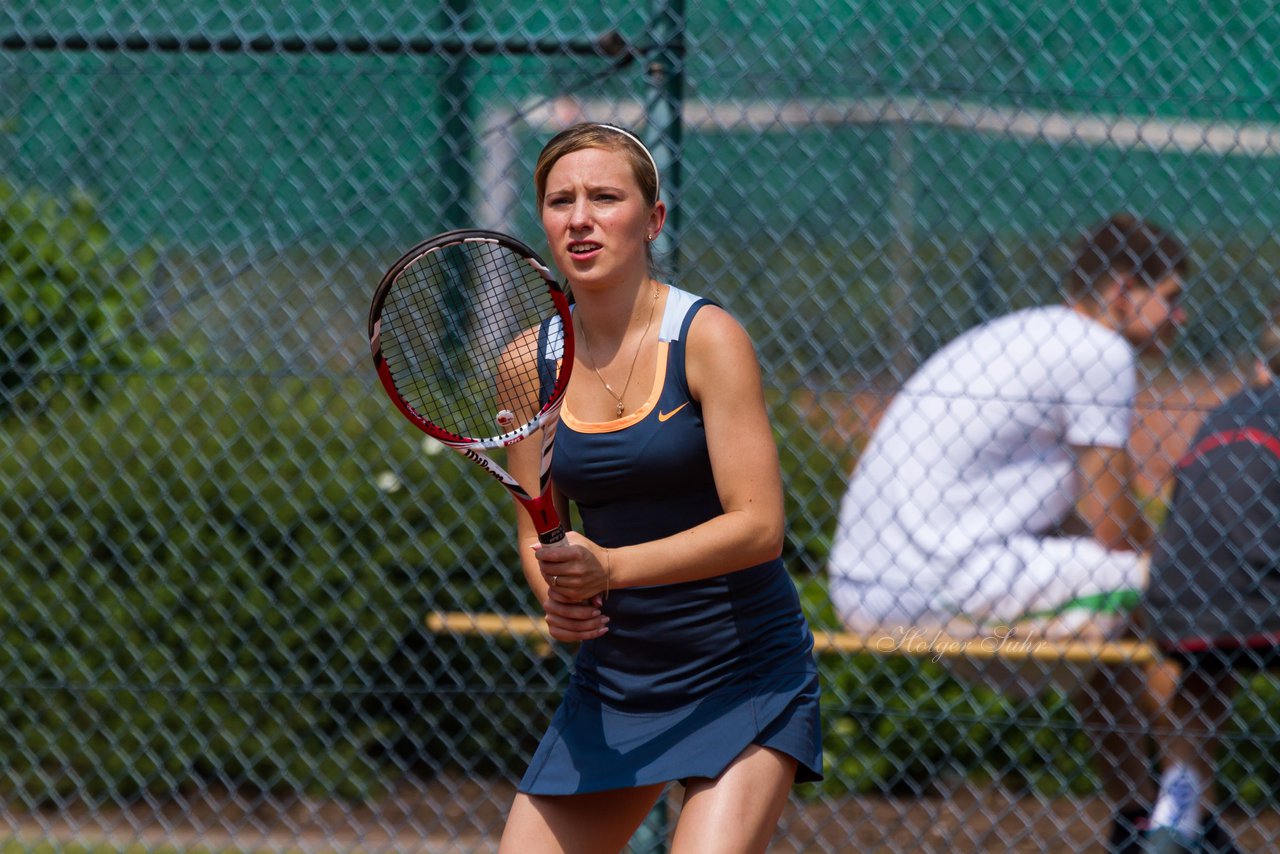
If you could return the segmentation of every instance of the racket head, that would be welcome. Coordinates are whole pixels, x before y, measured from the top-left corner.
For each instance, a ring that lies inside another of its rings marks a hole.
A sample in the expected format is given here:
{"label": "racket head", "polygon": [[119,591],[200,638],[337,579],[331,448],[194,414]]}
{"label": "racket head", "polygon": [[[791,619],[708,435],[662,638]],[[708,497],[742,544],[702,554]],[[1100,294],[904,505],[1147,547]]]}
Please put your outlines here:
{"label": "racket head", "polygon": [[[573,339],[568,297],[548,267],[530,247],[506,234],[478,229],[461,229],[429,237],[405,253],[386,272],[374,293],[369,316],[369,339],[375,367],[386,391],[404,416],[430,436],[456,448],[498,448],[520,441],[556,417],[573,363]],[[558,364],[558,371],[546,372],[547,364]]]}

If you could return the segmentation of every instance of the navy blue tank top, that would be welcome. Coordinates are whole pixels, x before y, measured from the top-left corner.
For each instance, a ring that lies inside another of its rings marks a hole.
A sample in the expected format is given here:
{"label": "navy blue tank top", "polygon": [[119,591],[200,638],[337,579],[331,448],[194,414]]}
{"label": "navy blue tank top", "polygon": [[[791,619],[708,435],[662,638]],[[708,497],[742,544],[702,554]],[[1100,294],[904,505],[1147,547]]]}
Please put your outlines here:
{"label": "navy blue tank top", "polygon": [[[800,608],[796,592],[779,559],[764,564],[693,582],[614,590],[603,607],[611,620],[608,634],[580,646],[571,682],[607,704],[633,711],[671,710],[694,699],[812,671],[812,637]],[[636,412],[603,424],[580,422],[564,407],[552,462],[552,477],[558,489],[578,506],[585,536],[604,546],[615,548],[665,537],[696,526],[722,513],[711,467],[700,407],[690,396],[685,369],[685,342],[695,313],[709,302],[670,287],[659,335],[658,369],[646,403]]]}
{"label": "navy blue tank top", "polygon": [[585,535],[605,547],[613,548],[666,537],[722,514],[709,459],[700,407],[691,399],[685,374],[684,343],[695,312],[707,302],[672,288],[659,332],[658,369],[646,403],[636,412],[610,422],[581,423],[564,407],[552,462],[552,477],[560,491],[578,505]]}

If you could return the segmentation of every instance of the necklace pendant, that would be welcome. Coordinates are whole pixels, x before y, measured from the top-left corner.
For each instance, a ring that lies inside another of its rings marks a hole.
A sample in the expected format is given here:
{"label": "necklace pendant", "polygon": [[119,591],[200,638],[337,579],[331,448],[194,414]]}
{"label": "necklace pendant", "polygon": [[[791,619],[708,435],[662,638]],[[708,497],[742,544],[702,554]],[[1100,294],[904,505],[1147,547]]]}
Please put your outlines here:
{"label": "necklace pendant", "polygon": [[619,417],[622,415],[624,408],[623,402],[618,402],[616,415]]}

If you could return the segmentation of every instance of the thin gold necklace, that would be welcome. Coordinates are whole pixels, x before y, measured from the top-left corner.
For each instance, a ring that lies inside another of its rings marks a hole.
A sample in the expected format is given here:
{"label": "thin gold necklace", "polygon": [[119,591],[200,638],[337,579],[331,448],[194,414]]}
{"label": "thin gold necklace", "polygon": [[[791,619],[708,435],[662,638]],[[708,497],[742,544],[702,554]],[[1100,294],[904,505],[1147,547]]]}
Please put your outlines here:
{"label": "thin gold necklace", "polygon": [[616,417],[620,417],[625,409],[623,400],[633,376],[639,354],[642,348],[654,316],[659,292],[657,285],[655,284],[649,317],[636,348],[630,368],[621,394],[615,392],[599,371],[591,350],[585,323],[580,320],[586,354],[590,358],[592,369],[604,387],[615,400],[617,404]]}

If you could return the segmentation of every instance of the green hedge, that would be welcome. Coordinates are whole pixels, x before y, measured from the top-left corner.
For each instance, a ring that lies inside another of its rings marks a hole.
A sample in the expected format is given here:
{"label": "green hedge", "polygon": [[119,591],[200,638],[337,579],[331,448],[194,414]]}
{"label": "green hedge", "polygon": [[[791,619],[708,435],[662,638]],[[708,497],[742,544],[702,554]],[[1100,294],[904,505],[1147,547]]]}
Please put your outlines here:
{"label": "green hedge", "polygon": [[153,246],[126,249],[120,246],[100,217],[96,201],[79,190],[62,199],[33,189],[22,189],[0,177],[0,411],[42,407],[49,398],[73,389],[83,402],[92,400],[106,374],[141,366],[158,367],[164,359],[141,323],[150,298],[146,288],[158,258]]}
{"label": "green hedge", "polygon": [[[452,764],[476,775],[518,776],[563,689],[570,650],[560,646],[546,659],[520,642],[432,637],[422,626],[426,612],[459,609],[537,613],[515,563],[511,504],[502,490],[453,453],[431,454],[370,383],[246,376],[151,375],[107,384],[101,406],[89,414],[71,397],[53,400],[40,415],[0,420],[0,583],[8,593],[0,603],[0,792],[20,802],[167,794],[203,782],[358,797],[409,764],[430,774]],[[1051,695],[1032,706],[954,681],[934,662],[863,655],[822,657],[827,780],[812,792],[928,792],[938,778],[959,775],[1022,783],[1047,793],[1093,791],[1090,747],[1069,704]],[[825,455],[783,445],[792,530],[787,552],[815,627],[837,626],[821,576],[829,533],[819,511],[843,479]],[[1253,804],[1280,792],[1274,756],[1280,696],[1274,677],[1258,676],[1238,702],[1223,778]]]}
{"label": "green hedge", "polygon": [[[936,794],[940,783],[963,777],[996,781],[1006,788],[1033,790],[1047,796],[1093,793],[1099,789],[1098,770],[1091,765],[1095,749],[1070,700],[1052,690],[1030,700],[1007,697],[989,688],[954,679],[942,665],[926,658],[861,655],[822,655],[819,662],[823,688],[825,781],[809,788],[808,795],[857,793]],[[1218,781],[1222,797],[1256,807],[1280,797],[1280,764],[1275,760],[1280,739],[1280,675],[1258,674],[1237,694],[1233,716],[1224,729]],[[831,606],[824,579],[810,576],[799,579],[803,605],[814,629],[838,630],[840,624]]]}
{"label": "green hedge", "polygon": [[[432,608],[520,609],[523,582],[511,578],[510,523],[477,493],[488,485],[454,454],[424,455],[418,435],[391,412],[351,409],[349,401],[378,402],[374,390],[258,377],[207,378],[182,376],[120,382],[91,416],[70,399],[54,400],[40,416],[0,421],[0,588],[10,592],[0,600],[0,755],[6,756],[0,791],[35,801],[64,796],[117,797],[179,789],[194,779],[211,779],[254,787],[359,794],[377,779],[371,750],[391,737],[387,716],[376,711],[400,690],[385,666]],[[388,492],[388,475],[404,487]]]}

